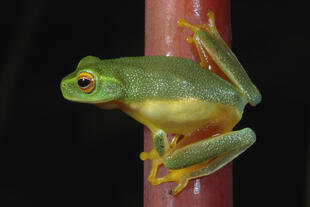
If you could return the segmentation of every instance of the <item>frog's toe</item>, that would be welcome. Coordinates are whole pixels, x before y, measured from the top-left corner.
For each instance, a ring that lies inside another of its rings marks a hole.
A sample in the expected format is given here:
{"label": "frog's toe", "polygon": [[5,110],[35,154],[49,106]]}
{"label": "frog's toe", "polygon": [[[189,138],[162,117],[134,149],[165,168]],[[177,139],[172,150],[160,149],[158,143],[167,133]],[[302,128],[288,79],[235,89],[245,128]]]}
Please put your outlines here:
{"label": "frog's toe", "polygon": [[159,158],[159,156],[156,150],[154,149],[149,152],[141,152],[140,155],[140,159],[144,161],[145,160],[149,159],[154,160]]}
{"label": "frog's toe", "polygon": [[149,159],[149,153],[143,152],[141,152],[140,155],[140,159],[144,161],[147,159]]}
{"label": "frog's toe", "polygon": [[177,182],[177,186],[173,189],[169,191],[169,195],[170,194],[174,196],[181,192],[187,185],[189,180],[190,179],[185,179],[187,178],[183,179],[182,179]]}
{"label": "frog's toe", "polygon": [[150,159],[152,162],[152,167],[149,174],[148,179],[153,185],[157,185],[159,184],[156,177],[157,172],[159,167],[163,164],[163,160],[162,159],[159,155],[157,151],[154,149],[149,152],[150,153],[144,152],[143,151],[140,155],[141,160],[143,160]]}
{"label": "frog's toe", "polygon": [[148,180],[152,185],[158,185],[162,183],[160,179],[155,177],[156,176],[150,176],[149,175]]}
{"label": "frog's toe", "polygon": [[154,185],[156,185],[167,182],[176,182],[176,184],[177,184],[175,188],[169,191],[169,192],[171,195],[175,195],[182,191],[187,185],[189,180],[189,178],[180,174],[178,171],[171,171],[165,176],[160,178],[156,178],[152,183]]}
{"label": "frog's toe", "polygon": [[162,166],[162,162],[160,162],[160,161],[156,159],[157,160],[153,160],[152,163],[152,168],[148,177],[148,180],[154,185],[156,185],[157,181],[156,182],[157,178],[156,177],[158,169],[160,166],[161,164]]}
{"label": "frog's toe", "polygon": [[168,173],[167,175],[163,177],[158,178],[155,176],[149,176],[148,178],[149,182],[153,185],[158,185],[162,183],[174,181],[170,179],[172,178],[168,177],[170,176],[166,176],[169,175]]}

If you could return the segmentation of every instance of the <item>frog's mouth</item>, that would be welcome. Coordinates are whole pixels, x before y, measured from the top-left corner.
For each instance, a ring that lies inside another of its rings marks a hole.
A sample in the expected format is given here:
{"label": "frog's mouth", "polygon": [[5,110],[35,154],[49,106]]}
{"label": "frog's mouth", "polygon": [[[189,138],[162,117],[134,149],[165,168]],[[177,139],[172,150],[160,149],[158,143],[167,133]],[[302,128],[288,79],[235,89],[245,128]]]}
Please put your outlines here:
{"label": "frog's mouth", "polygon": [[87,103],[85,102],[89,103],[90,102],[88,98],[86,97],[83,98],[81,93],[78,87],[76,87],[73,80],[72,79],[64,78],[61,83],[61,91],[64,98],[70,101],[76,102]]}
{"label": "frog's mouth", "polygon": [[61,91],[64,98],[70,101],[82,103],[87,103],[96,104],[104,102],[108,102],[112,100],[113,99],[108,99],[102,100],[104,99],[99,100],[95,100],[94,97],[93,98],[91,94],[85,94],[81,92],[80,92],[79,88],[73,89],[74,86],[70,86],[71,84],[66,81],[65,81],[61,83]]}

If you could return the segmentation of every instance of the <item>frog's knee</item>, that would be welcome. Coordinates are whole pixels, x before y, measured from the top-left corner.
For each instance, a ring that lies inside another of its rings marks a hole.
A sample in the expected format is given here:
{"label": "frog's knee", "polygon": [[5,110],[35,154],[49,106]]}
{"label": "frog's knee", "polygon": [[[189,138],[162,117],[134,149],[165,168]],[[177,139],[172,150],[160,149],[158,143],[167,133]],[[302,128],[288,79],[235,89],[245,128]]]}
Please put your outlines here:
{"label": "frog's knee", "polygon": [[244,144],[248,146],[253,144],[256,140],[256,135],[254,131],[250,128],[246,128],[244,129],[243,129],[239,131],[243,139]]}

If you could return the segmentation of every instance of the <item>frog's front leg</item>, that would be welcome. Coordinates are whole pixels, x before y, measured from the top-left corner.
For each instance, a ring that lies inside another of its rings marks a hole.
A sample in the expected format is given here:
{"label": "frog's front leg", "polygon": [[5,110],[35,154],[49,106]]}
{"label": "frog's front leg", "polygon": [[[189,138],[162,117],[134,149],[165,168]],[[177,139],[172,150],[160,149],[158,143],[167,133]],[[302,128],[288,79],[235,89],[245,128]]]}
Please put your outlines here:
{"label": "frog's front leg", "polygon": [[152,168],[148,177],[148,179],[151,183],[155,185],[157,183],[158,183],[156,176],[158,169],[163,163],[163,157],[165,153],[169,150],[170,146],[168,142],[167,135],[163,130],[156,130],[156,131],[152,133],[153,137],[154,149],[147,153],[148,152],[142,152],[140,155],[141,160],[151,159],[152,161]]}
{"label": "frog's front leg", "polygon": [[230,132],[217,136],[212,137],[183,147],[172,151],[164,157],[162,161],[165,167],[169,169],[169,173],[165,176],[161,178],[157,178],[155,184],[159,184],[165,182],[169,182],[173,181],[177,183],[177,185],[171,192],[171,194],[175,195],[181,191],[187,184],[190,179],[192,179],[208,175],[219,169],[231,161],[255,142],[256,137],[254,132],[250,128],[246,128],[239,131]]}

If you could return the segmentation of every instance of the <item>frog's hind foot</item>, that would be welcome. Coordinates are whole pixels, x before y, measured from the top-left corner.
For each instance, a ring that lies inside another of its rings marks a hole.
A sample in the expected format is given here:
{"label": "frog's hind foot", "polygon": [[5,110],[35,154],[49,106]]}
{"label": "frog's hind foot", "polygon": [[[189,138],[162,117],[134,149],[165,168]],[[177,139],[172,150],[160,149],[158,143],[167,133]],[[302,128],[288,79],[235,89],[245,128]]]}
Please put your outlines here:
{"label": "frog's hind foot", "polygon": [[214,12],[210,11],[207,15],[208,15],[208,22],[204,24],[199,25],[195,25],[190,23],[183,19],[179,19],[177,22],[178,26],[182,27],[187,28],[193,31],[195,33],[192,35],[187,37],[186,40],[189,44],[195,43],[196,46],[201,60],[200,65],[202,67],[206,69],[208,69],[208,64],[209,66],[208,60],[207,51],[205,51],[204,47],[199,40],[198,36],[201,35],[201,31],[205,32],[213,38],[217,40],[222,44],[223,41],[220,35],[217,30],[216,26],[215,25],[215,17]]}
{"label": "frog's hind foot", "polygon": [[180,192],[187,186],[188,182],[190,179],[185,176],[182,174],[182,170],[169,170],[169,173],[162,177],[157,178],[156,175],[157,169],[159,168],[156,168],[156,173],[153,169],[153,167],[155,167],[154,163],[156,163],[156,160],[155,162],[153,161],[152,169],[151,172],[148,177],[149,183],[150,181],[152,185],[158,185],[162,183],[170,182],[174,182],[177,184],[176,187],[171,190],[169,190],[169,194],[173,195],[173,196],[179,193]]}
{"label": "frog's hind foot", "polygon": [[[204,24],[199,25],[195,25],[190,23],[183,19],[179,19],[177,22],[178,26],[190,29],[191,30],[195,33],[201,30],[205,31],[205,32],[213,35],[216,37],[219,35],[217,29],[215,25],[215,16],[214,12],[211,11],[207,13],[208,18],[208,22]],[[194,37],[190,36],[186,38],[188,43],[193,43],[193,38]]]}
{"label": "frog's hind foot", "polygon": [[[189,180],[208,175],[216,171],[231,161],[239,155],[255,142],[256,137],[254,132],[249,127],[241,130],[227,133],[207,139],[201,141],[176,150],[164,159],[164,166],[169,169],[169,173],[165,176],[157,179],[158,184],[165,182],[176,182],[177,186],[171,191],[173,195],[178,194],[187,184]],[[186,155],[186,159],[182,158]]]}

